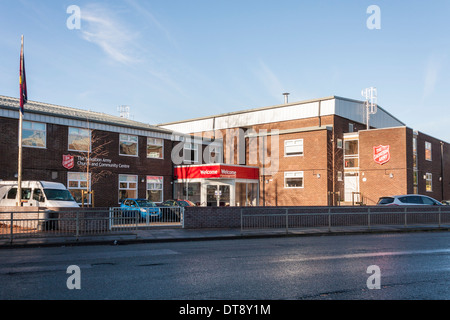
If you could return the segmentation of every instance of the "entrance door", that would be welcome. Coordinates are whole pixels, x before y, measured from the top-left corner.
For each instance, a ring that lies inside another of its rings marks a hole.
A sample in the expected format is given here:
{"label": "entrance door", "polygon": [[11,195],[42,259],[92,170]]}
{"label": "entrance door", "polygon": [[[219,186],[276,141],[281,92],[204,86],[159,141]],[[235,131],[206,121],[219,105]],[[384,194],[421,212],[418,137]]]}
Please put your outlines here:
{"label": "entrance door", "polygon": [[225,206],[230,205],[230,185],[222,184],[209,184],[211,185],[206,185],[206,198],[207,206]]}
{"label": "entrance door", "polygon": [[359,194],[354,194],[354,192],[359,192],[359,176],[357,172],[346,172],[345,174],[344,181],[345,195],[345,199],[343,199],[347,202],[351,202],[353,201],[357,202],[361,200],[360,199]]}

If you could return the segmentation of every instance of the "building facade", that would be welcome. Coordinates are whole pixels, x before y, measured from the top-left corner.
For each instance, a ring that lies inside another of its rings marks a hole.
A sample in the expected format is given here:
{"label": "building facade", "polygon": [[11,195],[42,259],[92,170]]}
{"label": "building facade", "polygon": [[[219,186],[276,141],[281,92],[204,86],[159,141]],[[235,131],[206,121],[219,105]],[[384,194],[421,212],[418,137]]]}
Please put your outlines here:
{"label": "building facade", "polygon": [[[325,98],[285,104],[163,124],[156,126],[106,114],[30,101],[26,105],[23,124],[23,180],[39,180],[61,182],[68,188],[79,203],[101,207],[117,206],[125,198],[145,198],[158,203],[174,198],[188,199],[202,206],[317,206],[347,204],[375,204],[381,196],[416,193],[428,195],[438,200],[450,199],[450,149],[448,143],[412,129],[380,107],[367,121],[364,102],[333,96]],[[19,99],[0,96],[0,146],[0,180],[17,180]],[[83,196],[83,190],[94,192]]]}
{"label": "building facade", "polygon": [[[26,106],[23,123],[23,173],[22,180],[38,180],[60,182],[67,186],[79,204],[93,205],[93,201],[96,207],[115,206],[124,198],[146,198],[159,202],[172,197],[173,191],[173,166],[170,158],[174,137],[171,131],[122,118],[94,112],[30,101]],[[0,157],[0,180],[17,180],[18,164],[18,99],[4,97],[0,97],[0,143],[2,150]],[[94,194],[86,194],[82,202],[82,190],[94,191]]]}
{"label": "building facade", "polygon": [[213,136],[223,140],[224,164],[255,165],[260,168],[259,204],[270,206],[360,204],[374,205],[380,197],[398,194],[414,193],[427,194],[439,200],[450,198],[450,149],[447,143],[419,132],[414,131],[382,108],[378,107],[377,113],[370,116],[368,125],[365,103],[361,101],[332,96],[326,98],[286,104],[163,124],[163,128],[197,136]]}

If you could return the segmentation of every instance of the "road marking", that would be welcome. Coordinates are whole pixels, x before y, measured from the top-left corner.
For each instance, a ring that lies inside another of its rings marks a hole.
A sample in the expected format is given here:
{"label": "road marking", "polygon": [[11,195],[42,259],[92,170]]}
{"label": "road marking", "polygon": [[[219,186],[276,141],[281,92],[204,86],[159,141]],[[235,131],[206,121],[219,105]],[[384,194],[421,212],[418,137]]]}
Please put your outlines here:
{"label": "road marking", "polygon": [[354,254],[333,255],[325,256],[310,257],[298,258],[291,258],[279,260],[277,261],[286,262],[302,262],[323,260],[344,259],[352,259],[374,257],[390,256],[413,255],[436,254],[446,254],[450,253],[450,249],[436,249],[434,250],[417,250],[405,251],[383,252],[362,253]]}

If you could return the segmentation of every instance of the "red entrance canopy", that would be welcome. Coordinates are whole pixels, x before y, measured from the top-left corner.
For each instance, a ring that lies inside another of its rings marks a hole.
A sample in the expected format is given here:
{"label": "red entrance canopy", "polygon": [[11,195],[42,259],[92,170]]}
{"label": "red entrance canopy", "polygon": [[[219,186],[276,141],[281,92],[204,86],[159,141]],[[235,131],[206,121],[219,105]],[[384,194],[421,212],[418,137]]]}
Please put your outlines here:
{"label": "red entrance canopy", "polygon": [[182,166],[178,166],[174,168],[174,176],[178,179],[194,179],[203,178],[208,179],[212,178],[233,179],[246,179],[259,180],[259,168],[255,167],[241,166],[218,164],[212,164],[210,165],[202,165]]}

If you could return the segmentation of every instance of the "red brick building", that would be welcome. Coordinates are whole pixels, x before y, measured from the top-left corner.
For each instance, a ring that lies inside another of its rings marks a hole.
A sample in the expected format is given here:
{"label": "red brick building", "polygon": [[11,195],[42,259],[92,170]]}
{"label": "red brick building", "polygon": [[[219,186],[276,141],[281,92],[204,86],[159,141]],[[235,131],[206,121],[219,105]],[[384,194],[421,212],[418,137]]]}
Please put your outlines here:
{"label": "red brick building", "polygon": [[439,200],[450,199],[450,151],[449,144],[419,132],[414,131],[379,106],[377,113],[370,115],[369,131],[364,102],[333,96],[325,98],[285,104],[163,124],[158,125],[163,128],[197,136],[205,136],[223,140],[223,162],[227,164],[254,165],[260,168],[259,204],[275,206],[304,205],[325,205],[341,203],[351,204],[357,202],[373,206],[381,196],[411,193],[427,194]]}
{"label": "red brick building", "polygon": [[[23,123],[23,180],[39,180],[60,182],[67,186],[77,201],[81,203],[81,190],[94,191],[94,195],[84,200],[88,203],[95,202],[95,207],[117,206],[120,200],[126,197],[148,198],[158,202],[172,197],[173,168],[171,160],[171,154],[174,137],[172,131],[123,118],[95,112],[29,101],[26,105]],[[18,162],[18,111],[19,103],[18,99],[0,96],[0,143],[2,151],[0,155],[0,180],[17,180]]]}

